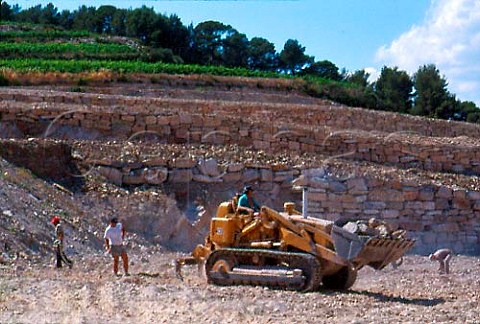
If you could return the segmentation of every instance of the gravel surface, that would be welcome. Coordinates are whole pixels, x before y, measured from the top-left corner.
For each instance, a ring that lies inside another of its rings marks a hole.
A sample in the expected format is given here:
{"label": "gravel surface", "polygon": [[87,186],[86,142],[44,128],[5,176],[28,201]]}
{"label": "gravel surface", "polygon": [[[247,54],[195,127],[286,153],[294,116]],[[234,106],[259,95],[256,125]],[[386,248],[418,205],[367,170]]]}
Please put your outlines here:
{"label": "gravel surface", "polygon": [[357,281],[349,291],[341,292],[324,290],[310,293],[303,293],[248,286],[221,287],[207,284],[204,276],[199,276],[195,266],[184,269],[185,281],[181,281],[175,277],[172,261],[178,254],[148,248],[129,250],[132,277],[116,277],[112,274],[110,258],[104,255],[72,256],[76,262],[73,270],[52,268],[54,259],[32,264],[21,261],[4,263],[0,269],[2,280],[0,284],[0,322],[5,323],[181,323],[189,322],[202,323],[464,323],[479,323],[480,312],[478,308],[480,284],[478,278],[480,267],[480,259],[475,257],[455,256],[451,264],[452,272],[448,275],[436,273],[437,265],[425,257],[413,255],[405,257],[402,265],[395,270],[391,267],[378,271],[368,268],[360,270]]}

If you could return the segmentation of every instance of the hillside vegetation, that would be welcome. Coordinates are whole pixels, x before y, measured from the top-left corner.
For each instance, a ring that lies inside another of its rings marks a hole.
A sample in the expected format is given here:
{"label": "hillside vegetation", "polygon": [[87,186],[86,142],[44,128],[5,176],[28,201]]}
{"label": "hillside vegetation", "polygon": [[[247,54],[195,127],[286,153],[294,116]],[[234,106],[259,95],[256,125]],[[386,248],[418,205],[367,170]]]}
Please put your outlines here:
{"label": "hillside vegetation", "polygon": [[[277,51],[272,42],[258,36],[251,39],[233,27],[217,21],[206,21],[194,26],[185,26],[177,15],[166,16],[155,12],[152,8],[118,9],[113,6],[88,7],[83,6],[73,11],[64,10],[60,12],[53,4],[24,8],[3,2],[0,19],[9,22],[2,25],[0,39],[3,45],[2,58],[12,58],[12,61],[2,62],[2,66],[24,71],[31,69],[51,72],[74,73],[104,69],[129,73],[170,73],[279,78],[301,78],[304,82],[303,92],[313,97],[330,99],[347,105],[459,121],[480,122],[480,113],[474,102],[463,102],[448,90],[448,83],[434,64],[424,64],[411,76],[395,67],[383,67],[379,79],[374,82],[369,81],[370,75],[363,70],[351,72],[338,67],[327,59],[317,60],[306,53],[306,48],[295,39],[287,39],[282,50]],[[74,67],[58,63],[47,63],[23,59],[62,60],[69,59],[99,61]],[[114,43],[119,39],[128,42],[128,47]],[[125,61],[157,64],[125,64]],[[158,65],[159,62],[183,66]],[[117,64],[105,63],[105,60],[118,62]],[[4,77],[0,84],[8,83]]]}

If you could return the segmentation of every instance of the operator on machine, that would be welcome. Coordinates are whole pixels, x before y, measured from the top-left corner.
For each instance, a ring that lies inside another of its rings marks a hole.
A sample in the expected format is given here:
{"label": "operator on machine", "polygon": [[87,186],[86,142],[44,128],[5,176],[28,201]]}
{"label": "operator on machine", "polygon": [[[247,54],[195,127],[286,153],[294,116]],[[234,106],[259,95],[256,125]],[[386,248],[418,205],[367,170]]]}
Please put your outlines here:
{"label": "operator on machine", "polygon": [[247,214],[252,215],[255,213],[260,211],[260,206],[256,201],[253,196],[253,190],[252,186],[245,186],[243,193],[240,197],[238,201],[238,204],[236,212],[240,214]]}

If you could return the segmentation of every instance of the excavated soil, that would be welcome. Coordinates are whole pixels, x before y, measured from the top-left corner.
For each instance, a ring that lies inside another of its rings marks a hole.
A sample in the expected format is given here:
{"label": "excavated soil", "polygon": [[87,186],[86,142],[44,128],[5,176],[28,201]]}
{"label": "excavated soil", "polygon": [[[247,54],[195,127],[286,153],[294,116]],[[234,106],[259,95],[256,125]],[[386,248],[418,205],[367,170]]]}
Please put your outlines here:
{"label": "excavated soil", "polygon": [[324,290],[310,293],[304,293],[249,286],[222,287],[207,284],[203,275],[199,276],[195,267],[185,269],[183,282],[175,277],[171,260],[179,255],[151,248],[135,248],[130,250],[131,277],[115,277],[110,268],[110,258],[104,255],[72,256],[76,263],[73,269],[56,269],[52,267],[53,261],[37,263],[15,262],[2,265],[0,269],[2,277],[0,285],[0,322],[5,323],[234,323],[476,323],[480,320],[478,271],[480,266],[480,258],[457,256],[453,258],[450,275],[436,273],[437,265],[420,256],[407,256],[401,266],[396,269],[389,267],[378,272],[368,268],[360,270],[357,281],[349,291],[341,292]]}

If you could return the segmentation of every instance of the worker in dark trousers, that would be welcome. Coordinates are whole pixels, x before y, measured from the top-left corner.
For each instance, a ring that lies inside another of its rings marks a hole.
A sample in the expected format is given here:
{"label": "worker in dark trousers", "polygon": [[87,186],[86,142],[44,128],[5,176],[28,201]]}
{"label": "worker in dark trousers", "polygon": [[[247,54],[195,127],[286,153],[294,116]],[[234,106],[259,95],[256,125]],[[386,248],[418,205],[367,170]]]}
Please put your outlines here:
{"label": "worker in dark trousers", "polygon": [[63,227],[60,223],[60,219],[58,216],[54,216],[51,220],[51,222],[55,227],[55,231],[54,248],[56,252],[56,268],[62,268],[62,262],[68,265],[69,268],[72,268],[73,262],[69,259],[67,257],[64,251],[64,238],[65,236]]}

